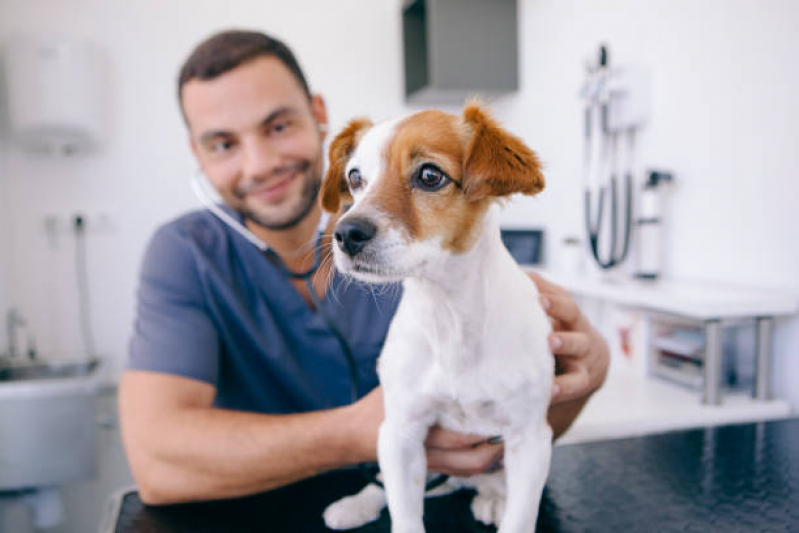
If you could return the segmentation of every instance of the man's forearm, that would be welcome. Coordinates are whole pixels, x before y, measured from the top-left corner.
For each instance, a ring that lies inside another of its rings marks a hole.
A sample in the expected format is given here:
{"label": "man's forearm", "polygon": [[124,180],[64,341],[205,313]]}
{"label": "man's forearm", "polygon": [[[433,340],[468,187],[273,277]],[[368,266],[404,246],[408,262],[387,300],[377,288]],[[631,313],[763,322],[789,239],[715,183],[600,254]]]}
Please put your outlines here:
{"label": "man's forearm", "polygon": [[241,496],[277,487],[329,470],[355,463],[374,459],[374,448],[358,445],[357,432],[347,408],[284,416],[268,415],[208,408],[184,408],[150,421],[152,434],[141,436],[128,447],[142,498],[146,503],[161,504]]}

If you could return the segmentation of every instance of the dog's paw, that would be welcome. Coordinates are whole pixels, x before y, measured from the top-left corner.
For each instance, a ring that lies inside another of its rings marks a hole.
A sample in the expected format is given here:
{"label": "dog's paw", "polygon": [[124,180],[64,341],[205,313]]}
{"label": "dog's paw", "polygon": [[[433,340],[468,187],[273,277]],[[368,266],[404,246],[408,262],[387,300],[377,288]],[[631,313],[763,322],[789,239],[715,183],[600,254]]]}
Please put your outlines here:
{"label": "dog's paw", "polygon": [[473,499],[471,505],[473,516],[479,521],[485,524],[499,527],[505,510],[505,498],[495,493],[478,493]]}
{"label": "dog's paw", "polygon": [[323,513],[324,522],[328,528],[336,530],[343,530],[356,528],[375,520],[379,517],[380,513],[386,502],[383,491],[376,486],[370,485],[357,494],[343,498],[329,505]]}

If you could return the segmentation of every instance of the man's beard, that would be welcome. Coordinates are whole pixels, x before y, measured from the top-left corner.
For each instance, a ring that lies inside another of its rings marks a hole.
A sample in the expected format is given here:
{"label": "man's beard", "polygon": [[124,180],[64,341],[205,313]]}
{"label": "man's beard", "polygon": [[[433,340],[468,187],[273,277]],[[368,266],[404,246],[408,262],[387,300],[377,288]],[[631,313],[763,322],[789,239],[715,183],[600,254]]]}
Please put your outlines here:
{"label": "man's beard", "polygon": [[321,177],[316,175],[315,170],[310,163],[306,161],[301,166],[301,174],[300,178],[304,180],[304,184],[302,189],[299,203],[296,209],[283,220],[275,220],[265,215],[260,214],[244,206],[240,211],[243,217],[266,229],[273,230],[283,230],[293,228],[305,218],[315,205],[321,185]]}

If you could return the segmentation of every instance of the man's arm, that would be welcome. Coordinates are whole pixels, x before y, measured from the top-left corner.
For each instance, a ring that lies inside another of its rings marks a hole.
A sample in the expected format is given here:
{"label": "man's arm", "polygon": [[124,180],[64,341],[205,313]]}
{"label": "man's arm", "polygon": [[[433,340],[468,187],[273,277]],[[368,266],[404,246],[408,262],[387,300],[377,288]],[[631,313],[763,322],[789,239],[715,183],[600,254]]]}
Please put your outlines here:
{"label": "man's arm", "polygon": [[127,370],[121,379],[119,398],[122,433],[127,455],[143,501],[149,504],[162,504],[240,496],[278,487],[321,472],[356,463],[375,460],[376,421],[371,409],[361,403],[336,409],[291,415],[268,415],[219,409],[212,406],[216,388],[204,382],[161,373]]}
{"label": "man's arm", "polygon": [[[138,486],[141,499],[148,504],[155,505],[243,496],[274,488],[327,471],[359,463],[376,461],[377,434],[384,415],[382,392],[379,387],[357,402],[341,408],[289,415],[269,415],[213,408],[214,387],[201,381],[155,372],[128,370],[123,374],[119,395],[122,435],[129,462]],[[427,444],[429,466],[432,470],[462,476],[483,472],[501,456],[502,444],[487,444],[485,436],[463,435],[438,428],[432,432]]]}

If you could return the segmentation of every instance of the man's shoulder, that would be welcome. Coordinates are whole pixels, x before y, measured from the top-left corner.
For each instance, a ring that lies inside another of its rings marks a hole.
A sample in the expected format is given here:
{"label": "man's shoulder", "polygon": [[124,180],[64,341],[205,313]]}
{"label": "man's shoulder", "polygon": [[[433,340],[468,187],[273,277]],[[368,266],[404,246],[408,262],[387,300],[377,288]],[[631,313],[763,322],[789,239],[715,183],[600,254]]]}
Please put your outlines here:
{"label": "man's shoulder", "polygon": [[142,272],[146,274],[160,273],[164,275],[170,271],[177,276],[182,276],[191,271],[196,270],[198,264],[217,263],[225,254],[225,250],[230,244],[230,237],[224,225],[212,214],[204,210],[196,210],[181,215],[158,226],[150,240],[145,253]]}
{"label": "man's shoulder", "polygon": [[213,214],[206,210],[193,210],[164,223],[159,226],[152,238],[153,245],[163,242],[175,245],[182,242],[186,246],[196,247],[208,251],[212,251],[222,243],[227,241],[228,235],[225,227]]}

